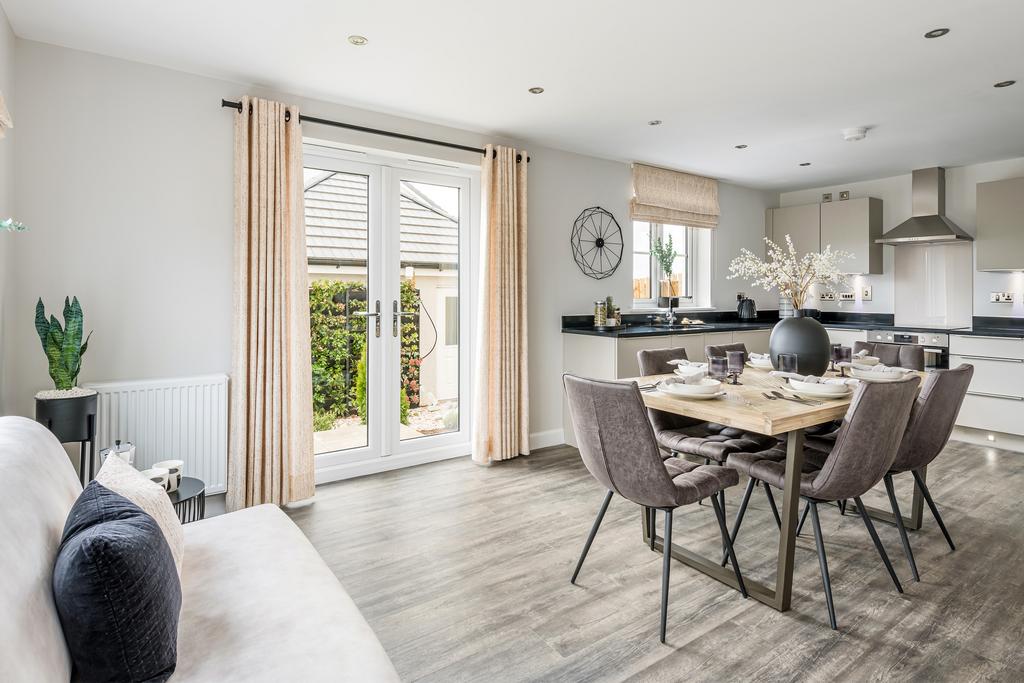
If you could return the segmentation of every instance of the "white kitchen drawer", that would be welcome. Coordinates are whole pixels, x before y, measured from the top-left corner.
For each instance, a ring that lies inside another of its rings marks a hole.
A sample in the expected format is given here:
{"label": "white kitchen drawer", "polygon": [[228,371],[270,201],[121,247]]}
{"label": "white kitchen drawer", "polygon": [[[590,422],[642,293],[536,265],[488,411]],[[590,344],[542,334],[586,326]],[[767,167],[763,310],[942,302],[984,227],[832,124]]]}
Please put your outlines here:
{"label": "white kitchen drawer", "polygon": [[981,395],[969,392],[965,398],[956,422],[958,426],[1012,434],[1019,434],[1024,433],[1024,399],[1017,397],[1009,397]]}
{"label": "white kitchen drawer", "polygon": [[856,341],[866,341],[866,335],[864,330],[854,330],[847,328],[830,328],[826,326],[831,344],[840,344],[852,347]]}
{"label": "white kitchen drawer", "polygon": [[771,333],[771,329],[765,329],[761,330],[757,330],[737,331],[733,333],[733,343],[739,342],[744,343],[747,349],[748,353],[767,353],[769,349],[769,341]]}
{"label": "white kitchen drawer", "polygon": [[687,334],[685,335],[673,335],[671,347],[684,350],[688,359],[697,362],[704,362],[704,344],[705,334]]}
{"label": "white kitchen drawer", "polygon": [[1024,337],[995,337],[950,335],[950,354],[988,357],[1024,359]]}
{"label": "white kitchen drawer", "polygon": [[949,368],[955,368],[964,363],[972,365],[975,369],[969,390],[977,392],[1010,396],[1024,396],[1024,360],[951,354],[949,358]]}

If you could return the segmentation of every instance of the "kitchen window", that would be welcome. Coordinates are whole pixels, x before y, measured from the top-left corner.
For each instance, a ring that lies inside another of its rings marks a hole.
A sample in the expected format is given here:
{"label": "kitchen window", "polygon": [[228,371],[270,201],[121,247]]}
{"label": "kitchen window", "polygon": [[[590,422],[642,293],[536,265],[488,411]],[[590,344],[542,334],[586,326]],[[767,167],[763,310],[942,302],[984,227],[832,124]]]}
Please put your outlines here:
{"label": "kitchen window", "polygon": [[[698,273],[701,269],[700,256],[705,250],[700,249],[700,233],[711,232],[683,226],[633,221],[633,307],[659,307],[659,297],[675,296],[679,298],[681,307],[698,305],[695,287]],[[671,279],[664,271],[652,252],[652,247],[657,239],[667,244],[670,238],[677,255],[673,263]]]}

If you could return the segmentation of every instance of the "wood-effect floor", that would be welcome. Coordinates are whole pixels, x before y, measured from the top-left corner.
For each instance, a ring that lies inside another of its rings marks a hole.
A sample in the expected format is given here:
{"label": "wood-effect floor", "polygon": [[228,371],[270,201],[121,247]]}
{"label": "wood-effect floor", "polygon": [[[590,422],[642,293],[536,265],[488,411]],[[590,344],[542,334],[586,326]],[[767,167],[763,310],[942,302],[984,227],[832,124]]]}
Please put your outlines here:
{"label": "wood-effect floor", "polygon": [[[457,459],[321,486],[311,506],[289,511],[347,589],[379,637],[404,681],[874,681],[1024,681],[1024,454],[953,442],[928,471],[929,485],[958,548],[951,553],[926,509],[924,529],[910,534],[922,580],[913,582],[894,526],[875,524],[906,590],[896,593],[860,520],[823,505],[822,521],[840,631],[830,631],[810,525],[799,541],[792,611],[780,614],[676,562],[672,567],[667,644],[658,643],[661,556],[642,545],[639,507],[615,497],[575,587],[568,580],[604,492],[584,468],[575,449],[559,446],[487,468]],[[778,534],[762,492],[755,493],[736,545],[743,573],[766,581],[773,578]],[[709,506],[690,506],[676,512],[673,540],[713,556],[721,550],[717,524]],[[730,525],[745,481],[727,493]],[[909,510],[910,476],[897,478],[897,491]],[[885,505],[883,490],[865,495],[865,503]]]}

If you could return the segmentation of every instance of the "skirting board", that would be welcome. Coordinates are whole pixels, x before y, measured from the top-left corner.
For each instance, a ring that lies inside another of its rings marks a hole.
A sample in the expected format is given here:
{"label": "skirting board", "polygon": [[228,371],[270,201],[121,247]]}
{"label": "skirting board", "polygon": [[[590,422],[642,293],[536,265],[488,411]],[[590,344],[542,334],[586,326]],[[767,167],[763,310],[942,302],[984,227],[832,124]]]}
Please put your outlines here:
{"label": "skirting board", "polygon": [[[319,485],[341,480],[369,475],[392,470],[471,455],[468,445],[434,449],[418,453],[391,456],[321,467],[316,468],[315,483]],[[562,429],[555,429],[530,434],[530,451],[565,443],[564,442]]]}
{"label": "skirting board", "polygon": [[992,432],[964,427],[955,427],[950,438],[954,440],[958,440],[977,445],[1024,453],[1024,436],[997,432]]}

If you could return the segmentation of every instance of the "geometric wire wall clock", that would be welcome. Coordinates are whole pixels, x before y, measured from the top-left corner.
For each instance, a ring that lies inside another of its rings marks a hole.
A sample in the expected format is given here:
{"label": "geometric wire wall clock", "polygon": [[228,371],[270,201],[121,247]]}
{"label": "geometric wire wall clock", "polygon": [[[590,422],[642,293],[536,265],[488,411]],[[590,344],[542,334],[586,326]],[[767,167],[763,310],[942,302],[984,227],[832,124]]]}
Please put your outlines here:
{"label": "geometric wire wall clock", "polygon": [[621,228],[612,214],[600,207],[591,207],[582,211],[573,226],[570,241],[576,263],[585,275],[598,280],[606,278],[614,273],[622,259],[623,249],[623,238]]}

